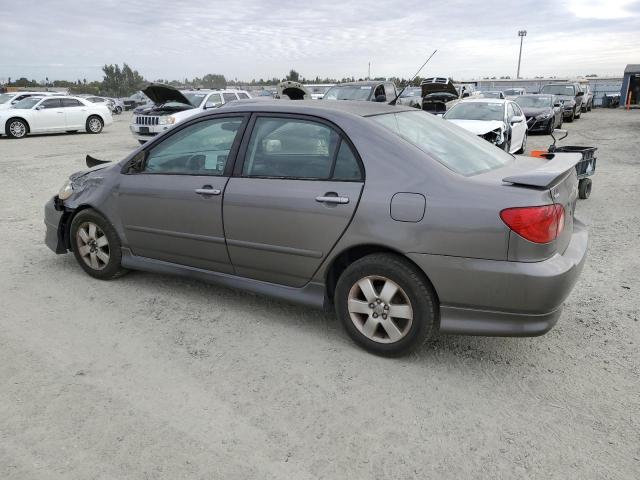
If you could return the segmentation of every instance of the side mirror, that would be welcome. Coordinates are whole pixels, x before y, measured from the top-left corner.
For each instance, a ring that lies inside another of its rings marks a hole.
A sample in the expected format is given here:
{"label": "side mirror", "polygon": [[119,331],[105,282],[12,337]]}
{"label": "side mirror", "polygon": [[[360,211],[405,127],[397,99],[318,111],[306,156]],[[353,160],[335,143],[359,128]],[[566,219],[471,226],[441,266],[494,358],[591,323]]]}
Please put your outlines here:
{"label": "side mirror", "polygon": [[34,109],[39,110],[45,109],[44,108],[44,106],[40,105],[41,106],[38,106]]}
{"label": "side mirror", "polygon": [[562,105],[562,103],[560,102],[555,102],[553,106],[557,108],[557,107],[561,107]]}
{"label": "side mirror", "polygon": [[375,101],[378,102],[385,102],[387,101],[386,97],[387,96],[383,94],[375,96]]}
{"label": "side mirror", "polygon": [[466,98],[470,96],[470,93],[469,92],[465,92],[462,94],[462,98]]}
{"label": "side mirror", "polygon": [[516,116],[511,119],[511,124],[521,123],[524,121],[525,117],[521,116]]}
{"label": "side mirror", "polygon": [[215,108],[219,107],[221,104],[217,102],[207,102],[205,105],[204,109],[208,109]]}
{"label": "side mirror", "polygon": [[584,92],[578,92],[576,95],[576,97],[580,97],[584,96]]}

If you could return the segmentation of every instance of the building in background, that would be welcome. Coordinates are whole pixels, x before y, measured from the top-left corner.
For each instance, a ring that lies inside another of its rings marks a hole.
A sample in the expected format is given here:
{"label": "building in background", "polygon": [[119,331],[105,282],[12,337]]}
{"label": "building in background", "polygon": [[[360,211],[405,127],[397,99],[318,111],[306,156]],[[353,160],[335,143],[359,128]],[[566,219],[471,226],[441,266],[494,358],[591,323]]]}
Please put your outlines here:
{"label": "building in background", "polygon": [[637,107],[640,103],[640,64],[630,64],[625,67],[620,94],[620,100],[621,106],[625,106],[628,104]]}

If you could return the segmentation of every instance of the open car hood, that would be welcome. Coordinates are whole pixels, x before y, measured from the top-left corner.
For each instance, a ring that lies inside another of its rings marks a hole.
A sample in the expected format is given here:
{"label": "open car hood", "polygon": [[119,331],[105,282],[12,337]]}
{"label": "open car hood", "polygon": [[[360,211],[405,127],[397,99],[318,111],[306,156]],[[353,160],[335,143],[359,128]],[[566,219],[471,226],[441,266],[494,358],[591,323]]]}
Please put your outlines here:
{"label": "open car hood", "polygon": [[450,78],[442,77],[433,77],[424,79],[421,84],[422,93],[422,97],[426,97],[424,96],[435,93],[445,93],[450,94],[458,98],[459,94],[453,83]]}
{"label": "open car hood", "polygon": [[187,98],[177,89],[168,85],[158,84],[152,84],[141,91],[157,105],[163,104],[170,101],[182,103],[191,106],[191,104]]}
{"label": "open car hood", "polygon": [[288,97],[291,100],[307,100],[312,98],[310,93],[302,83],[291,81],[285,81],[279,83],[276,88],[278,97],[281,98],[284,96]]}

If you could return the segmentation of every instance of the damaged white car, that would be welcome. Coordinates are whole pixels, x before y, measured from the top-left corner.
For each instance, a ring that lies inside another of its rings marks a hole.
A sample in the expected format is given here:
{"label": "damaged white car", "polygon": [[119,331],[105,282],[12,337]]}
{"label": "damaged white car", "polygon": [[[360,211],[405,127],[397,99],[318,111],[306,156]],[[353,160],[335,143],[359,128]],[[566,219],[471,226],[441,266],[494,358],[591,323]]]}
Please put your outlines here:
{"label": "damaged white car", "polygon": [[143,144],[174,125],[208,109],[217,108],[231,101],[251,98],[247,91],[239,90],[179,90],[170,86],[161,84],[152,84],[142,91],[153,102],[152,106],[136,111],[132,117],[130,129],[138,141]]}
{"label": "damaged white car", "polygon": [[444,114],[443,118],[483,138],[509,153],[524,154],[527,138],[527,126],[526,119],[519,106],[511,100],[495,99],[483,99],[465,99],[455,104]]}

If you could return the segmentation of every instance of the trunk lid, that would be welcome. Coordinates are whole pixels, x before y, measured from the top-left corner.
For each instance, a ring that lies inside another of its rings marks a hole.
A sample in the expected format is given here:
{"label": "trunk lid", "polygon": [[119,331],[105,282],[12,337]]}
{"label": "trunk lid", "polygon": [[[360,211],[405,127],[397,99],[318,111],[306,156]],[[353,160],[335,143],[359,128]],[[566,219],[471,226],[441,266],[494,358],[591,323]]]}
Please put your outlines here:
{"label": "trunk lid", "polygon": [[515,261],[540,261],[550,257],[557,252],[563,254],[570,242],[573,232],[574,215],[578,194],[577,190],[578,182],[575,166],[581,159],[581,154],[573,153],[556,153],[549,159],[544,159],[522,156],[516,156],[515,161],[501,168],[475,176],[477,180],[487,183],[501,182],[504,187],[517,189],[522,195],[511,196],[509,200],[514,204],[504,205],[504,208],[558,204],[564,206],[564,221],[560,235],[553,241],[547,244],[538,244],[530,242],[511,231],[509,246],[508,259]]}

